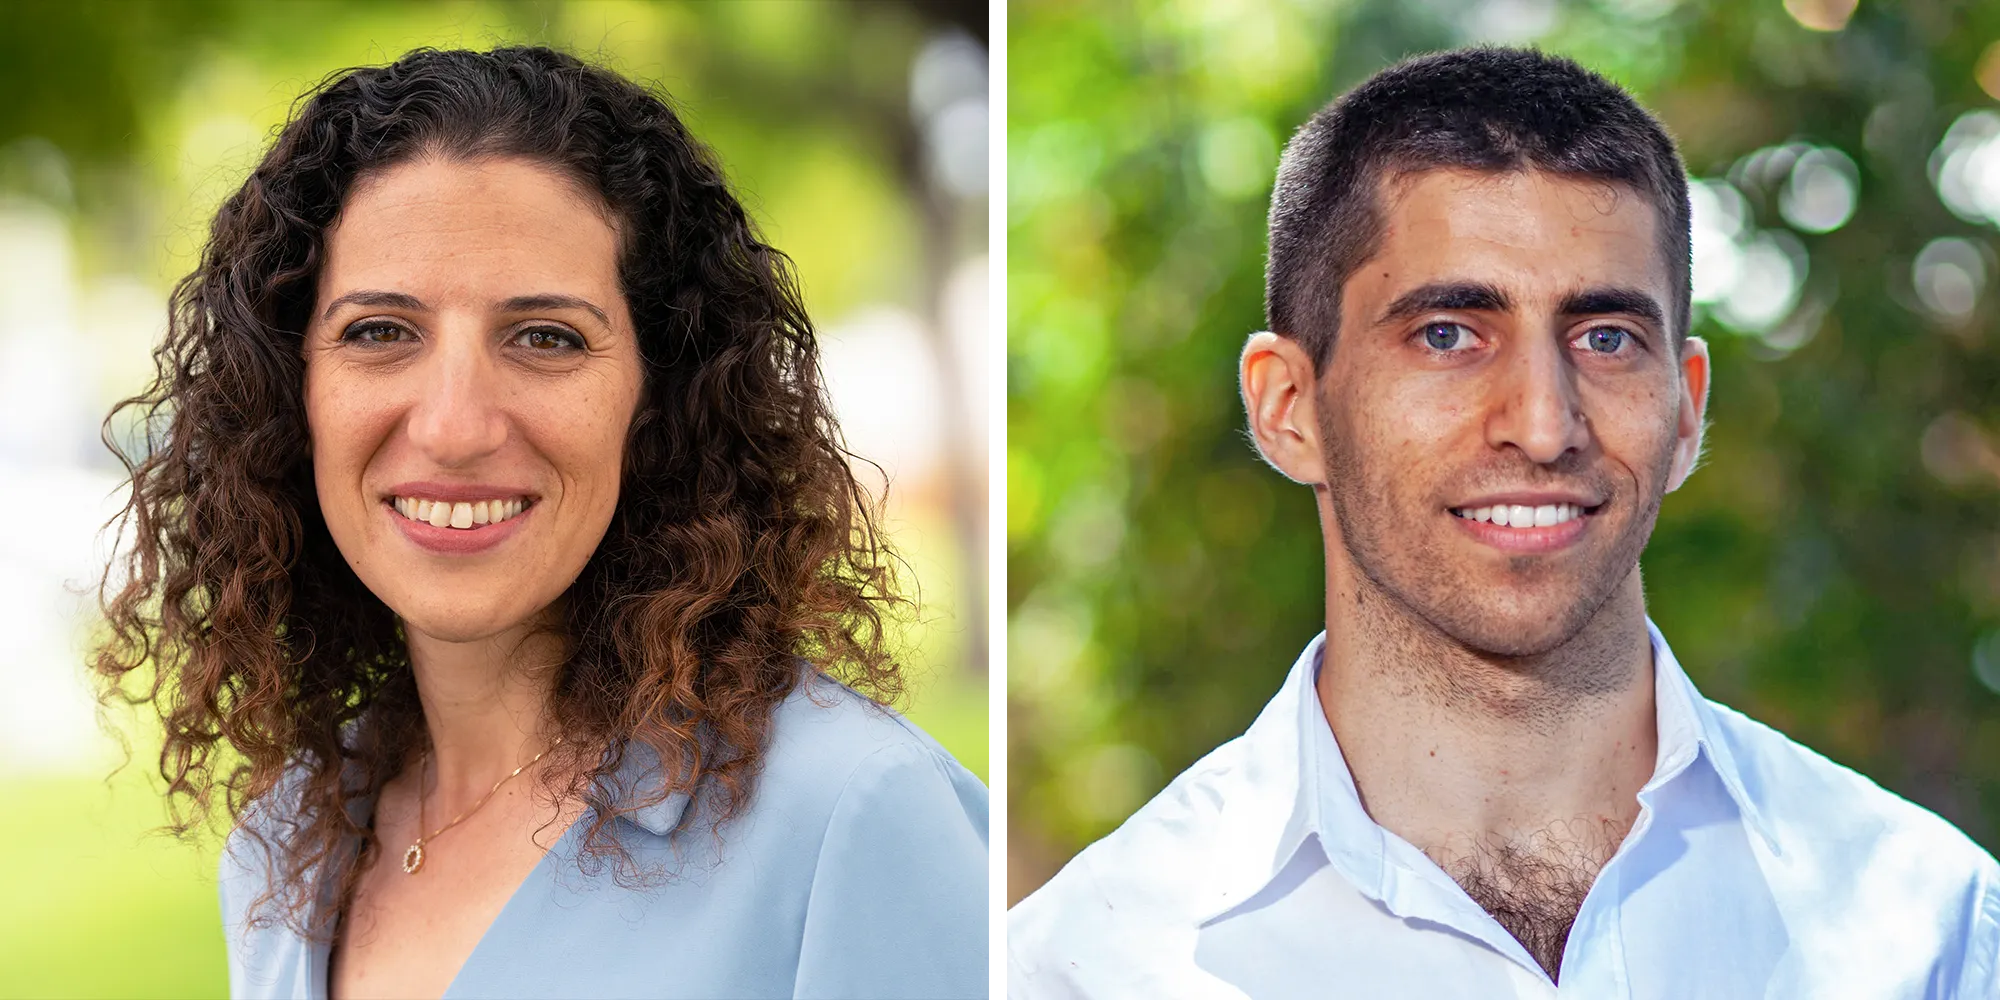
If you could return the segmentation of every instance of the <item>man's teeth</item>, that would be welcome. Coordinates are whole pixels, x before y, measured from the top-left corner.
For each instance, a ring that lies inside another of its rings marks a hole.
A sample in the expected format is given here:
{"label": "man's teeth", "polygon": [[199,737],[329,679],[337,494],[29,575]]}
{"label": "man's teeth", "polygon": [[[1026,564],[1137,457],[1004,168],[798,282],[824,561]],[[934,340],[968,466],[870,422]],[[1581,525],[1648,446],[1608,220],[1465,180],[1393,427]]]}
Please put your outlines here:
{"label": "man's teeth", "polygon": [[412,520],[426,522],[436,527],[469,529],[475,526],[502,522],[520,514],[526,508],[526,501],[522,498],[468,502],[449,502],[407,497],[396,497],[393,506],[399,514]]}
{"label": "man's teeth", "polygon": [[1499,505],[1477,508],[1454,508],[1453,513],[1461,518],[1489,522],[1499,526],[1516,527],[1547,527],[1561,524],[1582,516],[1585,508],[1574,504],[1555,504],[1531,507],[1520,505]]}

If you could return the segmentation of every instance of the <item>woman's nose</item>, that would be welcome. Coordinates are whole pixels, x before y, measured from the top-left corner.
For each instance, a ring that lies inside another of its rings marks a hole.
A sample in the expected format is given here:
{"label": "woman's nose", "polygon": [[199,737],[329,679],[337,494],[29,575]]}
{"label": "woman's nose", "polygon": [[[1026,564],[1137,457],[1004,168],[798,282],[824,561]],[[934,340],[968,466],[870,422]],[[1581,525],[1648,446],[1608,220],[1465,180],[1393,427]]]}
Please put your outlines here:
{"label": "woman's nose", "polygon": [[411,370],[413,400],[406,427],[410,441],[440,466],[466,465],[498,449],[506,441],[508,422],[501,404],[495,359],[475,334],[467,333],[457,336],[437,335],[432,346]]}

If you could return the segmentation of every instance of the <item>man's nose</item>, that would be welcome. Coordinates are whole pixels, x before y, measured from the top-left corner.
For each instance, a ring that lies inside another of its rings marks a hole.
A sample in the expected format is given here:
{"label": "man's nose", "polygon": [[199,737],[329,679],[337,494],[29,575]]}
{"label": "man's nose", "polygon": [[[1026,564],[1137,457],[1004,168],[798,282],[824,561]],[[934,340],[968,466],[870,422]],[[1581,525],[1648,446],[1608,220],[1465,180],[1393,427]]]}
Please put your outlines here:
{"label": "man's nose", "polygon": [[1577,384],[1577,372],[1565,354],[1564,346],[1551,337],[1519,345],[1499,365],[1492,385],[1487,430],[1489,444],[1497,448],[1512,445],[1537,464],[1554,464],[1572,451],[1582,451],[1590,445],[1590,433]]}

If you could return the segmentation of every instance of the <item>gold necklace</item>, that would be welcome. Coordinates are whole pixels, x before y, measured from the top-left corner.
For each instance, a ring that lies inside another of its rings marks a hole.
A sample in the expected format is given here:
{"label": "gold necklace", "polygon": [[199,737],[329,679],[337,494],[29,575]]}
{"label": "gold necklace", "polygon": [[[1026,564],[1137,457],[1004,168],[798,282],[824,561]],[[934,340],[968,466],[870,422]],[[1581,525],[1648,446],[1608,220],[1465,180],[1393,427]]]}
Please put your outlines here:
{"label": "gold necklace", "polygon": [[[425,858],[424,845],[470,816],[490,800],[506,782],[516,777],[562,743],[559,736],[549,747],[498,781],[489,791],[470,807],[446,824],[427,835],[422,835],[406,850],[402,860],[402,870],[407,874],[413,875],[421,871]],[[419,783],[419,834],[425,826],[425,794],[423,790],[423,779],[429,756],[428,749],[420,762]]]}

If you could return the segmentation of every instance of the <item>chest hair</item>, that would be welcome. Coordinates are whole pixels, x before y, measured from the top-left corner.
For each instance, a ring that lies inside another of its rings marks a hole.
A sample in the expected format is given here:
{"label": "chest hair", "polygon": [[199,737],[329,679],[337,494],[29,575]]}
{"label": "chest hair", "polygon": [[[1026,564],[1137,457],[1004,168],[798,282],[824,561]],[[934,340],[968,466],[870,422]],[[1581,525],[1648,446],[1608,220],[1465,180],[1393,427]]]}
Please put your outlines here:
{"label": "chest hair", "polygon": [[1609,820],[1595,822],[1579,818],[1522,836],[1489,835],[1457,838],[1426,852],[1479,905],[1509,932],[1554,980],[1558,975],[1567,938],[1588,891],[1626,833],[1626,825]]}

